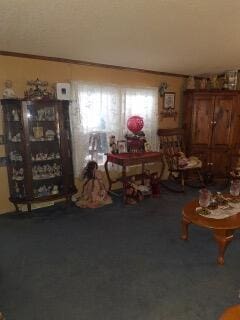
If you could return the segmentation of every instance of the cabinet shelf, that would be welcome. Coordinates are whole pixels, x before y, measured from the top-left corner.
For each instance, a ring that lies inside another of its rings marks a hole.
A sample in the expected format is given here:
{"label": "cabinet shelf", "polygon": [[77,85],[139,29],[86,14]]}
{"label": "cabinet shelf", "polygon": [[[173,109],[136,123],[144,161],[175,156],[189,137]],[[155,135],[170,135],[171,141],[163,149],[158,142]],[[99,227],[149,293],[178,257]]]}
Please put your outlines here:
{"label": "cabinet shelf", "polygon": [[33,165],[34,164],[45,163],[54,162],[58,162],[62,160],[59,158],[55,158],[53,159],[39,160],[32,160]]}
{"label": "cabinet shelf", "polygon": [[40,178],[34,178],[33,176],[33,181],[36,182],[47,180],[59,179],[62,178],[62,174],[61,176],[48,177]]}
{"label": "cabinet shelf", "polygon": [[46,122],[46,123],[50,122],[54,123],[57,121],[55,120],[41,120],[31,119],[32,124],[34,121],[34,123],[37,122],[43,123]]}
{"label": "cabinet shelf", "polygon": [[56,139],[50,140],[46,139],[44,140],[30,140],[31,143],[38,143],[42,142],[47,143],[45,142],[51,143],[55,143],[53,142],[57,143],[56,142],[58,143],[60,141]]}

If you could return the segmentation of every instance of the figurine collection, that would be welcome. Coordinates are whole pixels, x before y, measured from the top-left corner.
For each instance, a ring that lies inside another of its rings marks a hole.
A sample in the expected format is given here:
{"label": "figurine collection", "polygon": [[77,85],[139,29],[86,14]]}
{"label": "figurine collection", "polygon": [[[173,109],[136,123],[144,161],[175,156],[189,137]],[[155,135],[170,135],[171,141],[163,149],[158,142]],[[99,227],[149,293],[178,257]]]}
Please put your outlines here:
{"label": "figurine collection", "polygon": [[37,198],[45,196],[54,195],[59,194],[59,187],[60,186],[51,184],[52,185],[41,185],[40,187],[36,188],[34,188],[33,193],[35,198]]}
{"label": "figurine collection", "polygon": [[32,171],[33,179],[34,180],[48,179],[57,177],[61,176],[61,167],[59,164],[55,163],[52,165],[48,164],[42,165],[35,165],[32,167]]}
{"label": "figurine collection", "polygon": [[37,110],[35,113],[29,114],[29,117],[34,121],[55,121],[55,114],[54,107],[47,107],[47,106]]}
{"label": "figurine collection", "polygon": [[25,180],[24,179],[24,169],[22,168],[13,168],[12,171],[12,180],[19,181]]}
{"label": "figurine collection", "polygon": [[18,161],[23,161],[23,158],[21,154],[17,151],[11,151],[9,155],[11,161],[17,162]]}
{"label": "figurine collection", "polygon": [[48,153],[40,152],[41,153],[36,153],[34,156],[32,153],[31,157],[32,161],[44,161],[56,159],[60,159],[60,153],[58,152],[52,152]]}

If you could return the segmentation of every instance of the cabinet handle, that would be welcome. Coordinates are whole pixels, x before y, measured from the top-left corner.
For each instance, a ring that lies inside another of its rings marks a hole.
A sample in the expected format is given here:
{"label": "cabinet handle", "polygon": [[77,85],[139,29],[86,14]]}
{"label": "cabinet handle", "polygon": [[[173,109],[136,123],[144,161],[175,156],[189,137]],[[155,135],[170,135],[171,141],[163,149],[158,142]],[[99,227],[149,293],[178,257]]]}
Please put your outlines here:
{"label": "cabinet handle", "polygon": [[217,122],[215,121],[211,121],[212,126],[213,125],[216,125]]}

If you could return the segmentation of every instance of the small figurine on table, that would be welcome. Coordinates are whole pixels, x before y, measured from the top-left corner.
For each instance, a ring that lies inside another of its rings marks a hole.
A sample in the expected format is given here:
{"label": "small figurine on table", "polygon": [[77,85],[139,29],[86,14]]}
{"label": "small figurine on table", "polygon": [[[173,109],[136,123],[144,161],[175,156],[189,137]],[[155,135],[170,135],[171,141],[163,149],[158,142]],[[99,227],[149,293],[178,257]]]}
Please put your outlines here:
{"label": "small figurine on table", "polygon": [[128,183],[127,182],[125,193],[126,191],[126,203],[129,204],[134,204],[138,201],[140,201],[144,199],[142,192],[138,189],[138,185],[135,182],[135,177],[133,176]]}
{"label": "small figurine on table", "polygon": [[152,197],[159,197],[160,195],[160,178],[158,174],[157,173],[153,173],[151,176],[151,183]]}
{"label": "small figurine on table", "polygon": [[111,152],[111,153],[115,154],[118,153],[117,146],[115,139],[115,137],[113,134],[110,138],[109,144]]}

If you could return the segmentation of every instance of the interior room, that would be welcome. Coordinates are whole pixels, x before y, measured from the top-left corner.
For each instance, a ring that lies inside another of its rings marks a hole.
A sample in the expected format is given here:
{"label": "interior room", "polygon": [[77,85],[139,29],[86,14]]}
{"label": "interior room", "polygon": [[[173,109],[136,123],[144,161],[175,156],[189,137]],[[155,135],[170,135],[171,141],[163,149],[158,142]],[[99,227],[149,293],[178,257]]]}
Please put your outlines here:
{"label": "interior room", "polygon": [[237,0],[228,1],[172,0],[94,1],[90,0],[16,1],[1,1],[0,8],[0,104],[0,320],[67,319],[155,320],[240,319],[239,253],[240,205],[240,45],[238,40],[240,4]]}

